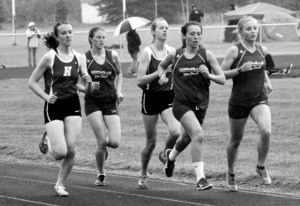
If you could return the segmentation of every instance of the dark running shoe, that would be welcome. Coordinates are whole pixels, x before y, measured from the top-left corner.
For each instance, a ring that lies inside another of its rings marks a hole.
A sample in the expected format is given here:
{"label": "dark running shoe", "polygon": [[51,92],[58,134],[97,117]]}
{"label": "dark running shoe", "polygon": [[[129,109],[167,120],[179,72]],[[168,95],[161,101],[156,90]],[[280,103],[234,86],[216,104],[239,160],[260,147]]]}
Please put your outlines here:
{"label": "dark running shoe", "polygon": [[167,149],[166,152],[166,162],[164,166],[164,170],[167,177],[171,177],[173,176],[173,172],[175,167],[175,161],[171,161],[169,158],[169,155],[171,151],[171,149]]}
{"label": "dark running shoe", "polygon": [[48,151],[48,147],[47,136],[47,132],[44,132],[41,140],[39,144],[39,148],[42,154],[46,154]]}
{"label": "dark running shoe", "polygon": [[212,184],[209,183],[206,178],[202,178],[197,182],[196,189],[199,190],[207,190],[212,188]]}
{"label": "dark running shoe", "polygon": [[165,165],[167,161],[166,154],[164,151],[161,151],[159,154],[159,159],[163,165]]}
{"label": "dark running shoe", "polygon": [[108,156],[108,151],[106,147],[105,154],[105,160],[107,160]]}
{"label": "dark running shoe", "polygon": [[106,185],[105,182],[105,175],[103,174],[98,174],[97,179],[94,184],[97,186],[102,186]]}

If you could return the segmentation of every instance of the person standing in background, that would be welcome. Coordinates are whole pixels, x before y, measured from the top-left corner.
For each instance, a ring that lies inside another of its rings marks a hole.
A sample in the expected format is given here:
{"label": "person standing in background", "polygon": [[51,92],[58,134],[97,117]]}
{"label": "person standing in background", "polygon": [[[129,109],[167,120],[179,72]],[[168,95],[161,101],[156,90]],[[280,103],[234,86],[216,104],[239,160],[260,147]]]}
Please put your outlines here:
{"label": "person standing in background", "polygon": [[136,75],[138,66],[138,55],[140,50],[141,40],[136,30],[132,30],[128,32],[126,36],[127,40],[127,43],[128,51],[132,58],[132,62],[130,68],[128,69],[131,74]]}
{"label": "person standing in background", "polygon": [[201,23],[201,18],[202,18],[204,17],[204,13],[200,10],[198,10],[196,6],[192,5],[192,10],[189,16],[189,21],[196,21],[200,23]]}
{"label": "person standing in background", "polygon": [[36,67],[36,55],[37,49],[39,45],[39,39],[41,38],[41,34],[40,31],[36,28],[36,24],[34,22],[30,22],[26,31],[27,42],[28,54],[28,65],[30,68],[35,67]]}

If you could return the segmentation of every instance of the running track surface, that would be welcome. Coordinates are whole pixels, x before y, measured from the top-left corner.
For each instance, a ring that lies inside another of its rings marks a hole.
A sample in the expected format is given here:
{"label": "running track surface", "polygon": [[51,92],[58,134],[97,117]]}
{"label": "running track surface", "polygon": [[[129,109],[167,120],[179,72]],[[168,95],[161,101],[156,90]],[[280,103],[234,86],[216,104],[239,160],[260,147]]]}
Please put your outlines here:
{"label": "running track surface", "polygon": [[137,187],[137,177],[122,176],[107,174],[106,182],[107,186],[94,186],[94,182],[96,177],[94,173],[81,170],[73,170],[70,175],[66,187],[71,196],[67,197],[56,197],[53,187],[58,173],[58,168],[54,167],[20,163],[0,161],[0,205],[24,206],[31,205],[57,205],[88,206],[92,205],[111,206],[146,206],[150,205],[161,206],[172,206],[187,205],[210,206],[214,205],[227,206],[267,206],[269,205],[300,206],[300,198],[291,197],[289,196],[250,192],[243,191],[235,192],[231,192],[216,188],[205,191],[196,191],[195,185],[149,179],[150,188],[146,190],[142,190]]}

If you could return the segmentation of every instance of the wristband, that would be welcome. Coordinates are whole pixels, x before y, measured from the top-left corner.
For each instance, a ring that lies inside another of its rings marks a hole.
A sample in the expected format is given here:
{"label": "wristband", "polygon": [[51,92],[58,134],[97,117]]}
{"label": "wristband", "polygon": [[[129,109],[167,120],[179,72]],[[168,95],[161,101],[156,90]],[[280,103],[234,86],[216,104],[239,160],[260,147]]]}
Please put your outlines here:
{"label": "wristband", "polygon": [[241,71],[241,67],[238,67],[237,69],[238,73],[239,73],[243,72]]}

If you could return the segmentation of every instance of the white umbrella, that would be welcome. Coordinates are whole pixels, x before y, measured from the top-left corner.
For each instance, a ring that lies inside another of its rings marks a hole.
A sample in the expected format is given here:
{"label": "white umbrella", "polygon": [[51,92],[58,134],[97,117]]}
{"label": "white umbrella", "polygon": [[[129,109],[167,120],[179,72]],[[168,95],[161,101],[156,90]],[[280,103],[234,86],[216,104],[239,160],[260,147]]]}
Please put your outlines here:
{"label": "white umbrella", "polygon": [[133,30],[146,25],[150,23],[151,21],[145,18],[141,17],[130,17],[123,20],[123,21],[119,23],[114,32],[114,35],[112,36],[117,36],[123,33],[125,33],[129,31]]}

